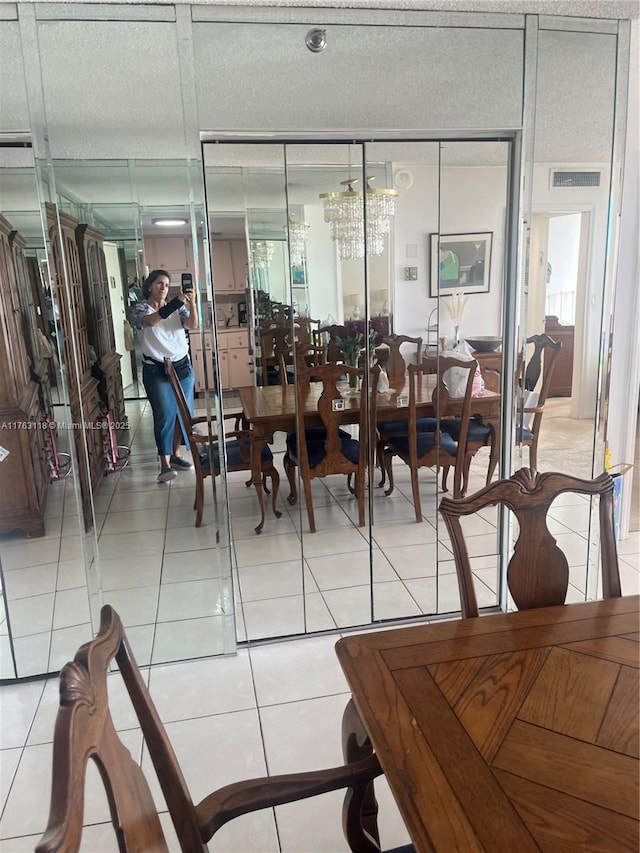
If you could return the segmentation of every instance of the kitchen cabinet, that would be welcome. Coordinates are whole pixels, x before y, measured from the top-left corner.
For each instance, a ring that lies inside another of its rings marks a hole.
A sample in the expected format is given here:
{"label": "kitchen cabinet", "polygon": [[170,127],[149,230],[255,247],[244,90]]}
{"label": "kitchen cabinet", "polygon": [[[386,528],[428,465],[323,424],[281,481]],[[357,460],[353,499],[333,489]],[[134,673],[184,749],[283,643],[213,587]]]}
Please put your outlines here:
{"label": "kitchen cabinet", "polygon": [[145,236],[144,243],[145,261],[150,270],[157,269],[163,269],[172,274],[178,274],[184,272],[193,272],[193,256],[191,239],[187,237],[163,237]]}
{"label": "kitchen cabinet", "polygon": [[229,293],[244,294],[246,289],[247,259],[246,243],[242,240],[229,241],[225,240],[217,240],[212,242],[212,263],[214,292],[219,293]]}
{"label": "kitchen cabinet", "polygon": [[[248,329],[218,329],[218,360],[222,390],[231,390],[253,384],[253,361],[248,352]],[[214,356],[211,332],[204,332],[204,342],[201,331],[190,332],[191,357],[195,376],[195,391],[202,391],[213,388]]]}

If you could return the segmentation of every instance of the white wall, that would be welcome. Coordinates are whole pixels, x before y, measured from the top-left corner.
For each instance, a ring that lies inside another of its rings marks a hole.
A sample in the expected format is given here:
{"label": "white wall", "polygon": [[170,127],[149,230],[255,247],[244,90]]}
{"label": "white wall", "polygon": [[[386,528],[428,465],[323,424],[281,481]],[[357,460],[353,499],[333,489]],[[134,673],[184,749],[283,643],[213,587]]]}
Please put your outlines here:
{"label": "white wall", "polygon": [[[507,170],[502,168],[457,167],[444,169],[441,180],[443,190],[441,198],[442,233],[493,232],[489,293],[469,295],[460,330],[461,335],[499,335],[501,331],[505,210]],[[399,169],[409,169],[413,176],[413,185],[399,194],[395,222],[396,265],[394,272],[394,325],[396,332],[425,338],[428,318],[437,301],[429,296],[430,264],[430,235],[438,232],[439,212],[437,166],[425,166],[394,164]],[[440,332],[452,338],[454,324],[445,308],[440,309]],[[405,281],[404,266],[418,266],[418,281]],[[411,255],[417,246],[417,257]]]}

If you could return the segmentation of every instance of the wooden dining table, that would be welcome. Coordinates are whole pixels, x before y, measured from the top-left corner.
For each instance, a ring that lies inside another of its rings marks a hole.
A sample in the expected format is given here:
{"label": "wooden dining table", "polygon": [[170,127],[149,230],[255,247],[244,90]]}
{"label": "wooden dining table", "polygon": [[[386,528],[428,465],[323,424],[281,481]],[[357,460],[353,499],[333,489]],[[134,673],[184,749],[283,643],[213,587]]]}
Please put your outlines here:
{"label": "wooden dining table", "polygon": [[338,641],[336,649],[358,712],[379,759],[417,851],[513,853],[532,851],[639,851],[639,596],[630,596],[349,636]]}
{"label": "wooden dining table", "polygon": [[[296,431],[296,406],[302,406],[305,426],[323,425],[317,407],[323,383],[310,383],[310,391],[303,399],[298,395],[296,385],[243,387],[239,389],[244,414],[251,427],[251,455],[252,481],[256,489],[262,518],[256,529],[257,534],[261,532],[265,520],[264,497],[261,478],[261,456],[265,445],[273,442],[275,433],[279,431],[290,433]],[[407,412],[409,392],[408,378],[391,381],[389,392],[377,394],[377,421],[407,420]],[[486,389],[481,396],[472,398],[471,415],[478,414],[492,431],[491,462],[497,463],[500,440],[500,412],[501,394]],[[434,374],[424,374],[417,398],[417,410],[419,417],[429,417],[435,414],[432,396],[437,378]],[[358,422],[360,415],[360,400],[358,394],[349,394],[345,383],[345,408],[341,418],[344,425]],[[462,406],[462,399],[449,398],[447,413],[455,415]]]}

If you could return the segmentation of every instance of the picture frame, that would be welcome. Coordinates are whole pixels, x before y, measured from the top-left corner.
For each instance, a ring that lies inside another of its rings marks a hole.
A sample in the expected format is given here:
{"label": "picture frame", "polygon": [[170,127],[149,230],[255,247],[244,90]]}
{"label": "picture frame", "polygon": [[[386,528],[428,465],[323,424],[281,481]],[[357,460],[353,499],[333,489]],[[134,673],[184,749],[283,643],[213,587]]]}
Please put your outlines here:
{"label": "picture frame", "polygon": [[449,234],[430,234],[430,255],[431,261],[430,284],[430,296],[446,295],[453,291],[468,294],[489,292],[493,232],[473,232],[469,233]]}
{"label": "picture frame", "polygon": [[291,265],[291,278],[293,286],[302,286],[306,285],[306,270],[304,265]]}

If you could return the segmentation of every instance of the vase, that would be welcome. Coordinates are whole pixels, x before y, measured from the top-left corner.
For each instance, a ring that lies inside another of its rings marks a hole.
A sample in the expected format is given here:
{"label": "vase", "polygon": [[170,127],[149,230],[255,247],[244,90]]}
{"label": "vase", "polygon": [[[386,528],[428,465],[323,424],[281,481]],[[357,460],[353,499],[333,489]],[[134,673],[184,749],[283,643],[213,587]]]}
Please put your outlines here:
{"label": "vase", "polygon": [[459,325],[455,325],[454,329],[454,333],[453,348],[457,348],[460,343]]}

